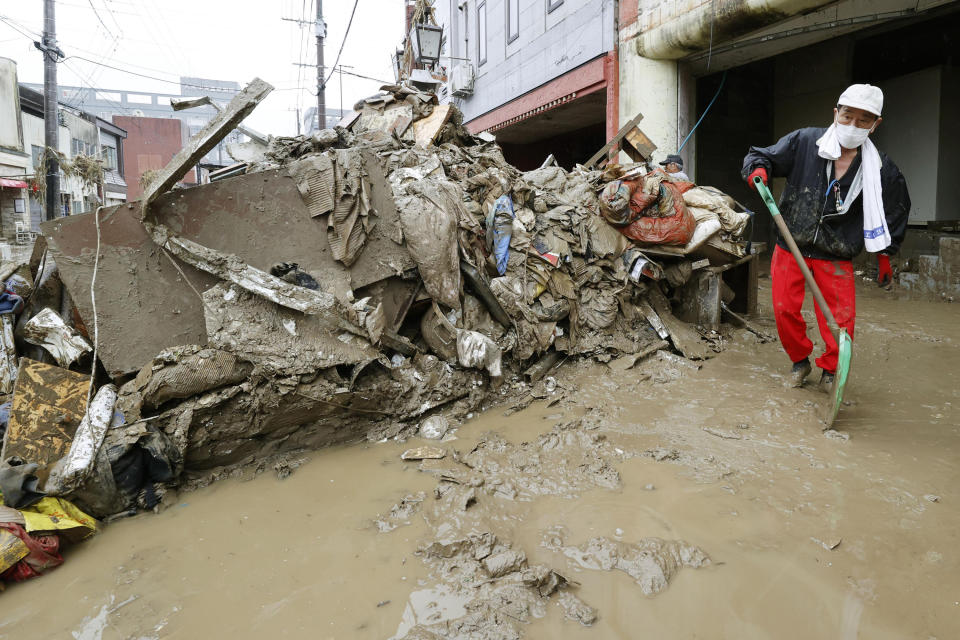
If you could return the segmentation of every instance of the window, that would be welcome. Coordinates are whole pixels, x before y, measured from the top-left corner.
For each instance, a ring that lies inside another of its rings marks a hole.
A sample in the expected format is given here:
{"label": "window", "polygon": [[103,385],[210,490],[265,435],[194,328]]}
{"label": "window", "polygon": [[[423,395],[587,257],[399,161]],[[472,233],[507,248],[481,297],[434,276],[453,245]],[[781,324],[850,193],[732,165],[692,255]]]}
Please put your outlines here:
{"label": "window", "polygon": [[35,145],[31,145],[32,164],[35,169],[40,165],[41,158],[43,151],[42,147]]}
{"label": "window", "polygon": [[506,0],[507,38],[507,44],[516,40],[519,36],[519,0]]}
{"label": "window", "polygon": [[82,140],[75,138],[71,138],[71,156],[75,157],[85,153],[85,144]]}
{"label": "window", "polygon": [[462,18],[462,28],[461,32],[463,35],[463,50],[458,55],[465,58],[470,58],[469,37],[469,7],[465,1],[459,8]]}
{"label": "window", "polygon": [[477,4],[477,59],[478,66],[483,65],[487,59],[487,43],[486,39],[487,33],[486,29],[487,25],[486,18],[486,0],[483,0]]}
{"label": "window", "polygon": [[108,170],[117,170],[117,152],[116,148],[108,146],[103,146],[103,152],[104,168]]}
{"label": "window", "polygon": [[547,4],[547,12],[550,13],[561,6],[565,0],[546,0]]}

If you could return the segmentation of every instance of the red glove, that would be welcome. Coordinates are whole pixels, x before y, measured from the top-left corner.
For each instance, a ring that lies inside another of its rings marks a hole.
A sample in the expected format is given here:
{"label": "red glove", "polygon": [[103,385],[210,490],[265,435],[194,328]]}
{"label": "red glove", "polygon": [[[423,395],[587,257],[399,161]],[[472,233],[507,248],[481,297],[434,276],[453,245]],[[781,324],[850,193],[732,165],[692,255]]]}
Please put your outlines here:
{"label": "red glove", "polygon": [[880,286],[888,286],[892,281],[892,277],[893,275],[891,266],[889,256],[884,254],[878,254],[878,277],[877,281]]}
{"label": "red glove", "polygon": [[757,167],[750,173],[747,179],[748,184],[752,189],[756,190],[756,187],[754,183],[754,177],[760,177],[764,185],[768,185],[768,174],[765,168],[761,167]]}

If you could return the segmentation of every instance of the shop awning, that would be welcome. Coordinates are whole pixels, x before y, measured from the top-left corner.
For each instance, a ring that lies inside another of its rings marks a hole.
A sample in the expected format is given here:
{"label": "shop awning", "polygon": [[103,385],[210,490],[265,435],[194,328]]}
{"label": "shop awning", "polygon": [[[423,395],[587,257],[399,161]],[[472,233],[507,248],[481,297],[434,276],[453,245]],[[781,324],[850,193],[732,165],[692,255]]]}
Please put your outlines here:
{"label": "shop awning", "polygon": [[4,178],[0,177],[0,187],[17,188],[28,188],[27,182],[20,180],[8,178]]}

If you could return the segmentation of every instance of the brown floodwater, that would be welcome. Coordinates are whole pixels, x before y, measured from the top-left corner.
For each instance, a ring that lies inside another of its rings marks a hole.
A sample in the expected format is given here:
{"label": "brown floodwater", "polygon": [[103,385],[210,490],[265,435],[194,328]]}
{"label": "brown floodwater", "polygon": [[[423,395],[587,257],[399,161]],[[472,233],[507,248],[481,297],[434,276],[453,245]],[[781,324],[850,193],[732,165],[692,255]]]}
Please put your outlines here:
{"label": "brown floodwater", "polygon": [[[44,577],[9,587],[0,597],[0,638],[72,638],[90,640],[141,638],[401,638],[414,624],[459,618],[471,606],[463,591],[441,581],[416,551],[448,533],[452,522],[461,533],[488,531],[580,585],[573,593],[599,613],[591,628],[566,619],[552,602],[518,626],[525,638],[613,638],[944,639],[960,637],[960,321],[956,306],[940,302],[898,300],[867,285],[859,297],[852,375],[835,432],[824,436],[819,419],[827,399],[812,386],[789,390],[783,386],[789,363],[777,343],[759,344],[752,334],[736,331],[721,354],[698,369],[652,360],[622,372],[597,363],[571,363],[553,374],[559,384],[554,394],[506,417],[499,406],[464,422],[442,447],[465,454],[492,431],[512,445],[531,442],[561,423],[584,418],[579,429],[602,437],[602,456],[619,474],[619,484],[575,482],[552,491],[506,495],[478,487],[476,504],[461,514],[437,514],[433,493],[439,479],[418,463],[400,461],[402,451],[427,441],[365,443],[317,451],[286,480],[267,473],[250,480],[228,479],[197,491],[182,493],[167,510],[116,522],[90,540],[67,550],[65,564]],[[633,544],[650,537],[690,542],[711,556],[708,567],[680,569],[661,593],[647,597],[627,573],[584,568],[559,549],[543,544],[545,533],[563,525],[573,546],[598,536]],[[384,533],[373,523],[404,498],[424,492],[424,505]],[[575,456],[560,453],[542,473],[555,475],[584,466]],[[774,332],[764,313],[757,323]]]}

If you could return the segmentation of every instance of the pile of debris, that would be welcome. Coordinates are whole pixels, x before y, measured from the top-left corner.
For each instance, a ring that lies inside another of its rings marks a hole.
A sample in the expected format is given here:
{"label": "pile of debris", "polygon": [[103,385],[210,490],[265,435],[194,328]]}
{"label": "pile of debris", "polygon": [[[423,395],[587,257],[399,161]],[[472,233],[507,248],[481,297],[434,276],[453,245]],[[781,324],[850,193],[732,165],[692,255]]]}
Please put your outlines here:
{"label": "pile of debris", "polygon": [[204,151],[224,137],[271,89],[255,79],[153,179],[142,201],[48,222],[29,262],[2,272],[11,302],[1,321],[5,362],[0,373],[0,391],[12,395],[3,443],[0,485],[7,505],[20,509],[53,497],[102,519],[157,507],[170,487],[197,486],[239,468],[264,468],[283,455],[368,435],[395,436],[440,410],[452,415],[477,410],[503,380],[538,379],[563,356],[638,359],[672,345],[688,358],[703,359],[712,352],[695,327],[674,317],[669,300],[701,269],[743,260],[745,219],[723,195],[637,164],[568,171],[554,165],[523,173],[508,164],[491,136],[469,134],[457,109],[413,88],[393,85],[359,104],[345,126],[236,150],[248,158],[209,184],[181,190],[170,188]]}

